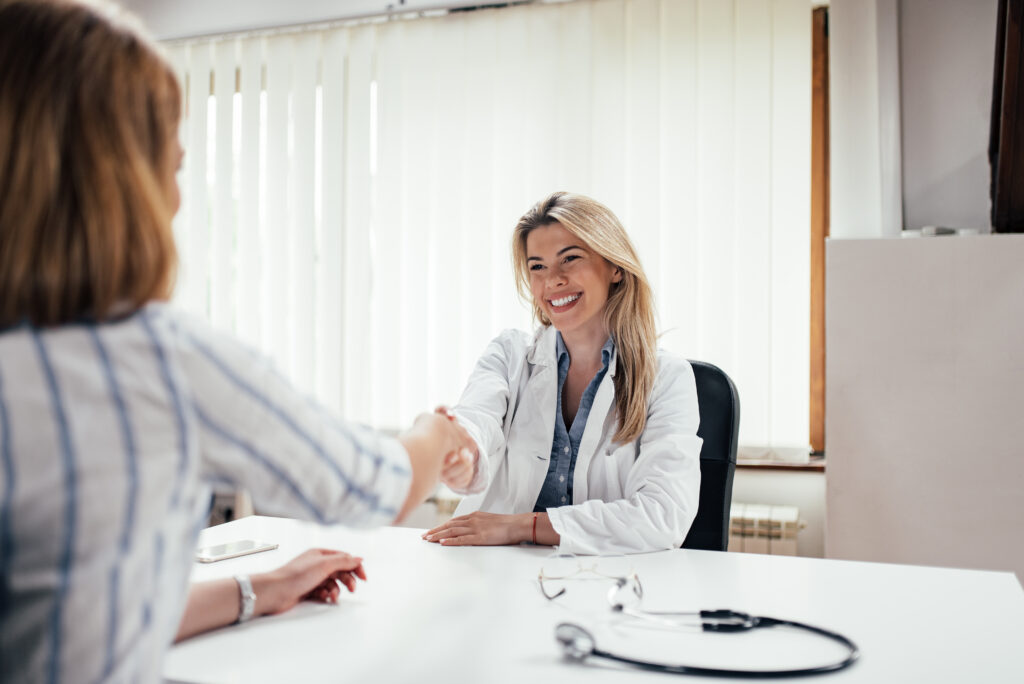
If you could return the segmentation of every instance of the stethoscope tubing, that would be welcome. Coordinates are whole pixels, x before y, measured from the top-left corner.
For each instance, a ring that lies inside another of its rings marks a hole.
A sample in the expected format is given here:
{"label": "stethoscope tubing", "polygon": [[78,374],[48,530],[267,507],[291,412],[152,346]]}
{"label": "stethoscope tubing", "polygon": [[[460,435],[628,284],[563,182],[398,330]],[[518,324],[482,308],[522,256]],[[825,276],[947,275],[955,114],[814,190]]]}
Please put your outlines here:
{"label": "stethoscope tubing", "polygon": [[782,670],[739,670],[687,665],[673,665],[661,664],[629,658],[598,649],[595,645],[590,655],[633,666],[644,670],[686,675],[756,679],[767,679],[810,676],[834,672],[847,668],[859,659],[860,654],[859,649],[853,641],[841,634],[801,622],[765,617],[757,617],[757,627],[789,626],[809,631],[842,644],[848,649],[847,657],[834,663],[814,667]]}

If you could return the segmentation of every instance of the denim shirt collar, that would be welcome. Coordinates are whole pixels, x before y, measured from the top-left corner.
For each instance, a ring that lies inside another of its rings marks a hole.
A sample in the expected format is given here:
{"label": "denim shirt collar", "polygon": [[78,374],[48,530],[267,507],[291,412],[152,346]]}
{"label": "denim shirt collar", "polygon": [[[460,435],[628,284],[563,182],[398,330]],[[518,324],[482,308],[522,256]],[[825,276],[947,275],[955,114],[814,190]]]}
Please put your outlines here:
{"label": "denim shirt collar", "polygon": [[[548,325],[540,328],[536,331],[533,342],[527,352],[527,359],[530,364],[543,366],[553,366],[557,369],[559,355],[563,350],[567,353],[560,333],[552,326]],[[610,376],[614,377],[616,373],[617,361],[617,349],[613,338],[610,334],[602,348],[602,365],[606,365]]]}
{"label": "denim shirt collar", "polygon": [[[607,368],[615,351],[615,346],[613,338],[610,334],[601,350],[602,368]],[[562,336],[560,332],[556,332],[556,365],[560,368],[563,362],[563,357],[568,359],[569,355]]]}

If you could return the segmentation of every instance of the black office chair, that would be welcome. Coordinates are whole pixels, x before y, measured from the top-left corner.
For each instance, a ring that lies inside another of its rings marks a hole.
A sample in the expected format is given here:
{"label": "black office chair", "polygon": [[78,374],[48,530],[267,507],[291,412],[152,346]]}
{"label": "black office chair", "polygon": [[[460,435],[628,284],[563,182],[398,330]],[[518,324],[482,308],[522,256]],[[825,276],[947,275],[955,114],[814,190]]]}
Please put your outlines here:
{"label": "black office chair", "polygon": [[714,365],[698,361],[690,361],[695,377],[700,419],[698,434],[703,440],[700,456],[701,482],[697,515],[682,546],[686,548],[723,551],[727,549],[733,478],[736,462],[740,406],[739,397],[734,384],[726,373]]}

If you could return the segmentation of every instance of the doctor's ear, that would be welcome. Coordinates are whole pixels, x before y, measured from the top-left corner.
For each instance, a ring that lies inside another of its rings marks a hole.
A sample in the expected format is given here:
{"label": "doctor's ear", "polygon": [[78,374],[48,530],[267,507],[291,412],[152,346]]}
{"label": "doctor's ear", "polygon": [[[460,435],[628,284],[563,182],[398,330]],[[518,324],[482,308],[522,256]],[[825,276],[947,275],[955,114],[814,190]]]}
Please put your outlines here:
{"label": "doctor's ear", "polygon": [[622,269],[619,267],[615,267],[611,281],[613,283],[618,283],[622,281],[624,275]]}

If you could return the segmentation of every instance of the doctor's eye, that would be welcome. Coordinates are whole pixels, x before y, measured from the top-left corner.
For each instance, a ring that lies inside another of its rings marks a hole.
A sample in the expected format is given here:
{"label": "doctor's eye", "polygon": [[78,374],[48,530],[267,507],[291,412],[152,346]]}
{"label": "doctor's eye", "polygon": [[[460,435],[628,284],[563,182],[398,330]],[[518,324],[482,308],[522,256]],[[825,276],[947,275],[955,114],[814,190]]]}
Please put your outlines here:
{"label": "doctor's eye", "polygon": [[535,263],[531,265],[530,264],[529,270],[532,271],[538,271],[544,268],[542,264],[539,264]]}

